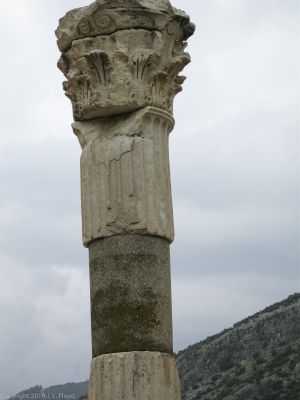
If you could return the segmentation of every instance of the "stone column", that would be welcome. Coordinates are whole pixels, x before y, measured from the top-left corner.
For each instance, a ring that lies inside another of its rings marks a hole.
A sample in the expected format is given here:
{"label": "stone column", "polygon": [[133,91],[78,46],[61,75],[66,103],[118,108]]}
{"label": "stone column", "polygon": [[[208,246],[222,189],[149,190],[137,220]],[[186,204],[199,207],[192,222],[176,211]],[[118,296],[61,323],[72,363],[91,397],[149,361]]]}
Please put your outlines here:
{"label": "stone column", "polygon": [[193,34],[195,28],[186,14],[172,7],[168,0],[98,0],[89,6],[72,10],[61,19],[57,30],[58,46],[62,53],[58,65],[67,78],[63,88],[72,102],[74,118],[73,129],[82,147],[81,166],[82,222],[83,243],[89,249],[90,269],[92,340],[93,357],[89,390],[89,400],[180,400],[180,385],[173,354],[170,266],[169,246],[174,237],[168,147],[168,137],[174,126],[172,114],[174,97],[181,89],[184,78],[178,74],[191,60],[185,50],[187,38]]}

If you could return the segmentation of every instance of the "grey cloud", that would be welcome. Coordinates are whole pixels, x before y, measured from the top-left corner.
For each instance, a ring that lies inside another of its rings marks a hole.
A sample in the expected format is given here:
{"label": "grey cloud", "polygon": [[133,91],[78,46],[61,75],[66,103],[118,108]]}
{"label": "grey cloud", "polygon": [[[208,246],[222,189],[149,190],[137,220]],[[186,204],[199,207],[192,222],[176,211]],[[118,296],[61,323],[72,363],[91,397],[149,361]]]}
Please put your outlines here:
{"label": "grey cloud", "polygon": [[[0,385],[1,391],[9,394],[39,383],[43,385],[56,384],[62,380],[80,380],[87,375],[90,353],[89,343],[90,329],[88,310],[89,295],[88,290],[88,276],[87,271],[67,267],[53,267],[43,268],[33,274],[25,269],[21,269],[19,261],[17,265],[1,264],[0,272],[2,277],[6,276],[5,283],[10,285],[10,290],[5,292],[2,281],[0,287],[0,298],[1,326],[6,327],[0,331],[0,351],[3,362],[0,379]],[[10,272],[5,271],[9,266]]]}
{"label": "grey cloud", "polygon": [[[270,296],[275,301],[281,300],[289,290],[297,288],[296,283],[292,288],[290,281],[284,277],[278,277],[274,275],[264,274],[254,274],[250,271],[230,275],[224,270],[210,276],[200,276],[196,279],[186,281],[183,279],[173,281],[174,309],[174,337],[176,350],[180,350],[189,344],[197,342],[205,338],[232,326],[236,322],[244,318],[257,312],[270,304]],[[184,339],[187,335],[190,339],[189,343]]]}
{"label": "grey cloud", "polygon": [[28,261],[30,265],[46,265],[50,263],[62,263],[70,261],[78,265],[86,263],[86,252],[82,249],[81,238],[79,175],[79,151],[70,152],[68,148],[69,143],[53,138],[51,142],[46,140],[41,144],[14,145],[6,148],[6,153],[2,155],[0,163],[0,178],[5,183],[1,188],[1,197],[0,202],[1,208],[0,219],[2,223],[0,251]]}

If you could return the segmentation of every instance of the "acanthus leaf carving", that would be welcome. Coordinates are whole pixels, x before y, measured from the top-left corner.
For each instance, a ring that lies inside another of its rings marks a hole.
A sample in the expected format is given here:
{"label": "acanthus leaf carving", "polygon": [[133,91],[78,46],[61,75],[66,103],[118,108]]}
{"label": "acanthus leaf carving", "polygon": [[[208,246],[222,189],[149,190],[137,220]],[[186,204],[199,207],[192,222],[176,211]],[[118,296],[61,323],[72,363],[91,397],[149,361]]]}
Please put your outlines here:
{"label": "acanthus leaf carving", "polygon": [[[146,9],[117,8],[117,5],[112,8],[107,4],[96,2],[94,6],[84,12],[77,25],[87,32],[90,28],[105,29],[98,35],[93,30],[82,39],[82,32],[72,43],[69,50],[64,53],[58,65],[70,81],[70,86],[66,85],[67,93],[73,104],[74,116],[76,120],[87,120],[130,112],[149,106],[154,106],[172,113],[173,109],[173,102],[175,95],[181,91],[183,80],[180,76],[180,72],[190,61],[190,57],[185,51],[188,34],[187,29],[191,33],[194,28],[186,14],[174,9],[170,8],[168,13]],[[87,76],[85,85],[72,83],[75,75]],[[77,88],[85,93],[84,101],[80,92],[77,97],[75,92]],[[112,25],[121,26],[111,33]],[[134,25],[138,19],[139,25]]]}
{"label": "acanthus leaf carving", "polygon": [[96,108],[96,94],[92,86],[91,81],[89,75],[85,74],[81,72],[78,72],[71,77],[68,81],[64,82],[64,88],[66,96],[72,100],[73,106],[74,115],[75,119],[80,119],[85,112],[91,108]]}
{"label": "acanthus leaf carving", "polygon": [[90,69],[95,71],[99,81],[99,85],[103,85],[108,82],[109,78],[109,70],[108,66],[109,64],[108,60],[108,56],[105,52],[99,51],[93,51],[88,54],[84,56],[90,68]]}
{"label": "acanthus leaf carving", "polygon": [[168,89],[167,91],[168,86],[167,84],[168,76],[167,72],[160,71],[155,77],[152,82],[151,89],[152,87],[152,95],[153,105],[157,107],[160,107],[168,109],[170,106],[170,100],[168,104]]}

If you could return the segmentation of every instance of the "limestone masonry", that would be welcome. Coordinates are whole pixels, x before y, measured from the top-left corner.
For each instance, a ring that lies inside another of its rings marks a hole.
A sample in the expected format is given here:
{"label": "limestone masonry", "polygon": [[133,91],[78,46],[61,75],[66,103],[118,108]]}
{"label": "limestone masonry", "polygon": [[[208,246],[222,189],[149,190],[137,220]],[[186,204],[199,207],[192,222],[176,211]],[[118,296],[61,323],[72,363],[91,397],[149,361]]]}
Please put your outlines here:
{"label": "limestone masonry", "polygon": [[[130,352],[104,355],[93,359],[90,378],[88,399],[111,400],[148,400],[165,399],[180,400],[181,398],[179,378],[174,358],[169,355],[152,352]],[[114,380],[114,385],[112,385],[111,375]]]}
{"label": "limestone masonry", "polygon": [[98,0],[89,6],[72,10],[61,19],[56,32],[58,46],[62,54],[57,65],[65,76],[64,89],[72,104],[74,119],[73,129],[82,147],[81,166],[82,227],[83,243],[89,249],[90,267],[92,340],[93,354],[89,395],[89,400],[180,400],[180,386],[173,353],[170,266],[169,246],[174,239],[174,234],[169,159],[168,137],[174,126],[173,101],[176,94],[181,91],[185,78],[179,74],[190,61],[190,56],[185,51],[186,41],[194,32],[195,28],[185,13],[172,7],[168,0]]}

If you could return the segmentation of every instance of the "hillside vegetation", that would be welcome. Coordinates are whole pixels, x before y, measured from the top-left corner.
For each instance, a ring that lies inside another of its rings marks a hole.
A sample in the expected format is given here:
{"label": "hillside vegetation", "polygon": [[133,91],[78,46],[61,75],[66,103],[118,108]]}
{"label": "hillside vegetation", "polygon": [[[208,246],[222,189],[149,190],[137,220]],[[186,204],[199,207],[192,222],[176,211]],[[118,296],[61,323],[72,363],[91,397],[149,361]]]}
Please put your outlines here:
{"label": "hillside vegetation", "polygon": [[300,400],[300,294],[295,294],[282,302],[277,303],[254,315],[236,324],[232,328],[189,347],[177,354],[177,363],[180,373],[184,400]]}

